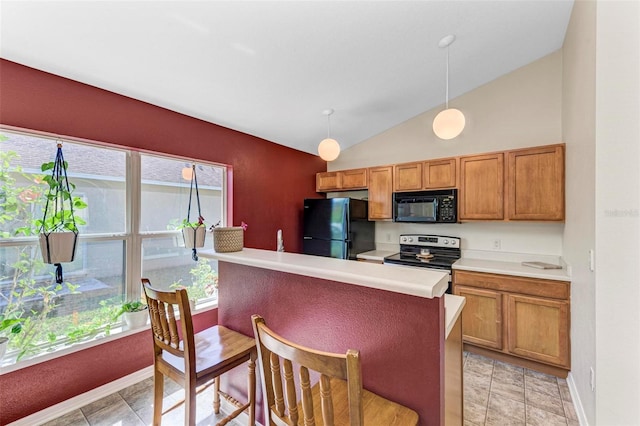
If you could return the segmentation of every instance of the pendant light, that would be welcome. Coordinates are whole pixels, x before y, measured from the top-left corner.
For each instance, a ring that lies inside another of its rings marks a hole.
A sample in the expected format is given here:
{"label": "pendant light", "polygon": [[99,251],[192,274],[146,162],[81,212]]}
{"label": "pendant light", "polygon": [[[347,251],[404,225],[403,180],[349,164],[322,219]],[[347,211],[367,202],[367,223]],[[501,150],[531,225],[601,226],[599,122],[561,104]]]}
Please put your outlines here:
{"label": "pendant light", "polygon": [[441,48],[447,48],[446,77],[446,109],[440,112],[435,118],[433,124],[433,131],[440,139],[449,140],[458,136],[463,130],[465,126],[465,116],[460,110],[453,108],[449,108],[448,104],[449,94],[449,47],[456,39],[455,35],[448,35],[441,39],[438,45]]}
{"label": "pendant light", "polygon": [[330,117],[334,110],[332,109],[323,110],[323,114],[327,116],[327,138],[321,141],[318,147],[318,153],[321,158],[327,162],[335,160],[339,156],[340,152],[340,146],[336,140],[331,138],[330,133]]}

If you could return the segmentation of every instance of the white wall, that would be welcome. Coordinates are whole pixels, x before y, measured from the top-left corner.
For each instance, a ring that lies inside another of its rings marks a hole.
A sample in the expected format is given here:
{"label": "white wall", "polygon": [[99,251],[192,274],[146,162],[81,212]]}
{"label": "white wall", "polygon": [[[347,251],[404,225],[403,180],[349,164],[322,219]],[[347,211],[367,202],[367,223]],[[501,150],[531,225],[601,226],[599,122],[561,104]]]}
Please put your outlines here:
{"label": "white wall", "polygon": [[595,71],[596,43],[596,1],[576,1],[574,5],[563,47],[563,138],[566,144],[566,222],[563,243],[565,261],[572,267],[571,302],[571,380],[577,392],[573,399],[583,408],[577,410],[589,424],[595,424],[595,394],[590,387],[590,369],[596,365],[595,340],[595,272],[590,271],[588,250],[595,248],[595,95],[596,88]]}
{"label": "white wall", "polygon": [[599,1],[597,5],[596,72],[596,171],[595,179],[596,255],[596,288],[595,292],[596,336],[596,425],[640,425],[640,419],[640,61],[640,1]]}
{"label": "white wall", "polygon": [[[342,152],[339,158],[328,165],[328,170],[337,170],[397,163],[511,149],[516,148],[561,143],[562,54],[558,51],[450,101],[450,106],[462,109],[467,119],[467,125],[460,137],[450,141],[441,141],[432,133],[432,121],[441,108],[436,108],[426,112]],[[486,222],[445,225],[398,224],[390,222],[377,222],[376,227],[376,243],[380,248],[389,243],[387,236],[391,235],[391,243],[397,244],[399,234],[412,232],[441,234],[461,237],[463,249],[550,255],[561,256],[563,224],[499,222]],[[493,250],[492,243],[495,238],[501,240],[501,250]]]}

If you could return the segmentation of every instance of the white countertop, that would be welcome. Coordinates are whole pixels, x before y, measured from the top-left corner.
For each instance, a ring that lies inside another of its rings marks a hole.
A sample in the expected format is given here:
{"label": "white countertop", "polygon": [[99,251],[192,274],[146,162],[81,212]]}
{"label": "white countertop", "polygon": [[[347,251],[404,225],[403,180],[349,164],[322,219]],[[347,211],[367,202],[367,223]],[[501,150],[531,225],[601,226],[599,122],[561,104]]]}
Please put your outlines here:
{"label": "white countertop", "polygon": [[463,257],[454,263],[452,267],[455,270],[459,270],[490,273],[535,278],[565,281],[571,281],[571,278],[566,269],[539,269],[522,265],[520,262],[515,262],[467,258]]}
{"label": "white countertop", "polygon": [[376,250],[372,250],[374,251],[369,251],[357,254],[356,257],[359,259],[378,261],[382,262],[385,257],[398,253],[398,251]]}
{"label": "white countertop", "polygon": [[391,267],[387,265],[292,253],[245,248],[241,251],[228,253],[218,253],[211,249],[198,251],[198,255],[205,258],[212,258],[227,262],[273,270],[346,283],[427,298],[442,297],[448,286],[448,274],[440,271],[422,268],[399,266]]}
{"label": "white countertop", "polygon": [[444,304],[445,308],[445,339],[448,337],[459,316],[461,315],[463,308],[466,302],[466,298],[461,296],[449,294],[445,294]]}

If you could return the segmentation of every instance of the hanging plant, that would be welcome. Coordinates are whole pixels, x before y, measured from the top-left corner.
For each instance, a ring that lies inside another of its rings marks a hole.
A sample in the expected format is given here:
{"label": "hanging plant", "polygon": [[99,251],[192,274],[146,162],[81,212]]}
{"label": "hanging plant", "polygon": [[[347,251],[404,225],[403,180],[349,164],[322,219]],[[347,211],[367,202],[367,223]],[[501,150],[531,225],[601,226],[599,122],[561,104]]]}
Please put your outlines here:
{"label": "hanging plant", "polygon": [[40,233],[40,248],[45,262],[56,266],[56,283],[63,283],[61,263],[74,261],[78,232],[78,225],[87,224],[82,218],[76,215],[75,211],[86,208],[87,204],[79,197],[74,197],[72,194],[76,185],[69,183],[67,176],[67,163],[64,159],[62,151],[62,143],[58,141],[56,157],[53,162],[43,163],[41,167],[42,172],[51,171],[51,175],[45,175],[42,180],[47,183],[49,187],[42,219],[35,220],[35,224]]}
{"label": "hanging plant", "polygon": [[[181,225],[185,247],[192,249],[192,258],[194,261],[198,261],[197,248],[202,248],[204,245],[206,234],[206,229],[204,219],[201,214],[201,210],[195,164],[193,164],[192,169],[187,216],[183,221]],[[197,221],[191,222],[190,219],[191,208],[194,189],[195,187],[195,196],[197,205],[198,213]]]}

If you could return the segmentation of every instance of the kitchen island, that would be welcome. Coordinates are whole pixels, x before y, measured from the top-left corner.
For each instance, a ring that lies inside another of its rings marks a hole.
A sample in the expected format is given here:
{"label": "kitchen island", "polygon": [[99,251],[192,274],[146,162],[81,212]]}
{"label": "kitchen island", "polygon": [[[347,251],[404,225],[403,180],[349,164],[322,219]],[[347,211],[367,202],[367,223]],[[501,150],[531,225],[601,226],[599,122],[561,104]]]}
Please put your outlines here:
{"label": "kitchen island", "polygon": [[[447,321],[455,323],[464,303],[463,298],[451,298],[451,308],[446,316],[444,293],[447,287],[447,273],[417,268],[397,267],[298,254],[244,248],[241,252],[217,253],[211,250],[198,251],[200,256],[217,259],[219,263],[219,323],[247,335],[252,335],[251,314],[262,314],[270,327],[286,338],[306,346],[332,352],[344,353],[348,349],[358,349],[361,355],[364,387],[382,396],[414,409],[420,416],[420,425],[442,425],[445,421],[445,335],[453,326],[447,327]],[[242,395],[245,376],[230,379]]]}

